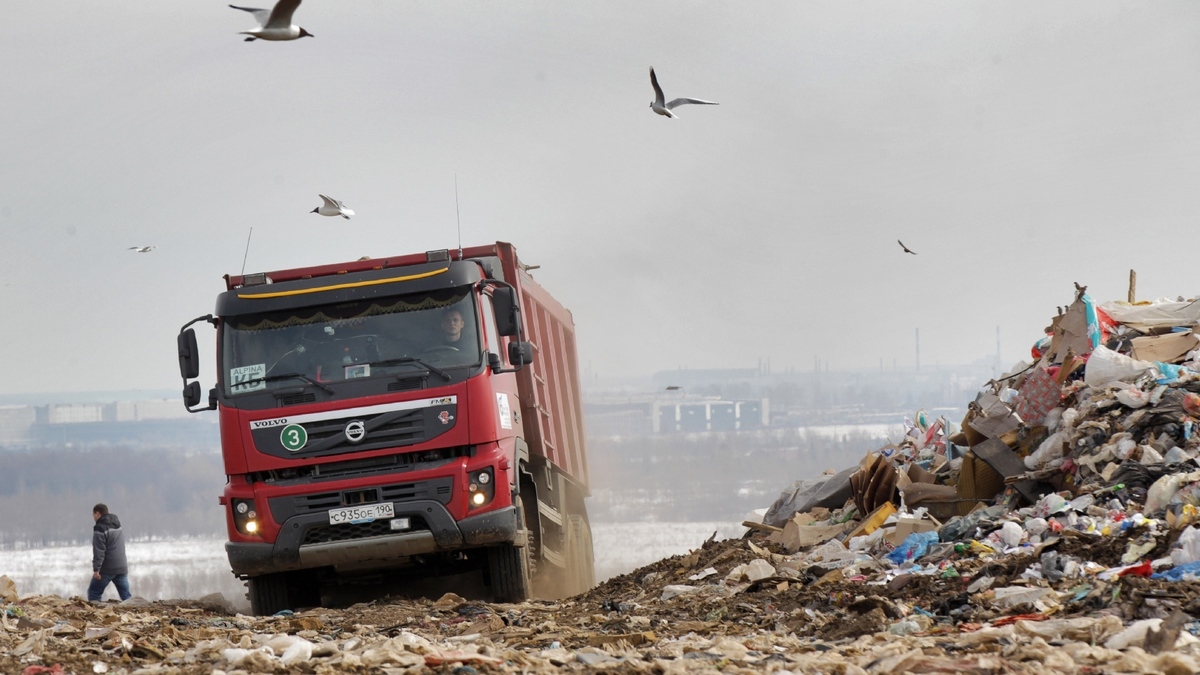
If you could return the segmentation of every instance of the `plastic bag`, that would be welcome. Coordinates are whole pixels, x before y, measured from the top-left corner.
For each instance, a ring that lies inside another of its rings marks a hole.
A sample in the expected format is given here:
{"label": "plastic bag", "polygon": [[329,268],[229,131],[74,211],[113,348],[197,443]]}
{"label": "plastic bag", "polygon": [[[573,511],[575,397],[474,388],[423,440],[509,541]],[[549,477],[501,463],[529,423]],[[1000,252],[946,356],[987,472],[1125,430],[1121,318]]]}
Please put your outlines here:
{"label": "plastic bag", "polygon": [[1009,521],[1004,523],[999,532],[999,536],[1006,546],[1010,547],[1015,547],[1020,544],[1024,533],[1022,527],[1016,522]]}
{"label": "plastic bag", "polygon": [[1049,436],[1046,440],[1042,442],[1036,450],[1023,460],[1027,469],[1039,469],[1054,460],[1062,457],[1065,443],[1070,439],[1066,431],[1059,431]]}
{"label": "plastic bag", "polygon": [[977,528],[987,532],[995,529],[997,520],[1008,511],[1004,505],[996,505],[983,509],[974,511],[966,516],[955,516],[945,523],[938,531],[939,538],[943,542],[959,541],[973,537]]}
{"label": "plastic bag", "polygon": [[1159,362],[1155,362],[1155,366],[1159,372],[1159,376],[1156,380],[1156,384],[1170,384],[1178,381],[1185,375],[1192,372],[1182,366]]}
{"label": "plastic bag", "polygon": [[1069,510],[1069,502],[1063,497],[1056,493],[1050,493],[1045,496],[1034,505],[1033,510],[1036,517],[1043,518]]}
{"label": "plastic bag", "polygon": [[1178,566],[1200,561],[1200,528],[1192,526],[1186,529],[1181,533],[1177,542],[1177,548],[1171,551],[1170,557],[1174,565]]}
{"label": "plastic bag", "polygon": [[1150,403],[1150,394],[1135,386],[1131,386],[1117,392],[1116,399],[1121,403],[1133,409],[1144,407]]}
{"label": "plastic bag", "polygon": [[1183,482],[1184,475],[1178,474],[1169,474],[1161,477],[1149,488],[1144,509],[1144,513],[1155,513],[1164,509],[1175,495]]}
{"label": "plastic bag", "polygon": [[1149,371],[1156,369],[1152,362],[1136,360],[1101,345],[1095,348],[1085,364],[1084,382],[1091,387],[1101,387],[1115,381],[1132,381]]}
{"label": "plastic bag", "polygon": [[1039,536],[1045,532],[1049,527],[1047,520],[1039,517],[1028,519],[1025,524],[1025,529],[1031,536]]}
{"label": "plastic bag", "polygon": [[1200,561],[1175,566],[1169,570],[1150,575],[1152,579],[1169,580],[1169,581],[1194,580],[1200,578]]}
{"label": "plastic bag", "polygon": [[917,559],[925,555],[933,544],[939,541],[939,533],[930,531],[909,534],[897,548],[887,554],[886,559],[897,565]]}

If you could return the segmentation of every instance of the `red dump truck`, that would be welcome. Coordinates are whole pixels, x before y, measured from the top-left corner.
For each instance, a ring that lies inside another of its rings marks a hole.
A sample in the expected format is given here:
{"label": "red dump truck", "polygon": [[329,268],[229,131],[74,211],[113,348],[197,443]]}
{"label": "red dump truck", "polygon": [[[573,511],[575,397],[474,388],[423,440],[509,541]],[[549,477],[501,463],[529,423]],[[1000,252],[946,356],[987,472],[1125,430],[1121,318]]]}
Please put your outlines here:
{"label": "red dump truck", "polygon": [[[253,612],[260,615],[321,603],[321,589],[345,582],[369,583],[478,572],[496,601],[520,601],[538,595],[569,595],[593,584],[593,550],[585,503],[590,488],[572,315],[532,279],[510,243],[491,245],[225,277],[227,290],[218,296],[215,313],[192,320],[179,332],[178,347],[185,405],[191,413],[217,409],[227,483],[222,497],[229,537],[226,548],[233,573],[247,582]],[[195,325],[203,321],[216,327],[216,383],[203,406]]]}

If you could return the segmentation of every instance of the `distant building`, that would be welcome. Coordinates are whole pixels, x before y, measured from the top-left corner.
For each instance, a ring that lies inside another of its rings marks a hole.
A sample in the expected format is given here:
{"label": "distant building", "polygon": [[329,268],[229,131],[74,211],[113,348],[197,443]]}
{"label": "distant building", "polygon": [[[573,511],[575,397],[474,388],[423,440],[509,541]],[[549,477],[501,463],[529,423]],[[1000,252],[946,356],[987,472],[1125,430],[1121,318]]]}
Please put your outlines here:
{"label": "distant building", "polygon": [[88,404],[52,404],[36,407],[36,424],[41,425],[74,424],[98,422],[105,421],[105,404],[86,403]]}
{"label": "distant building", "polygon": [[189,415],[179,399],[148,399],[102,403],[52,403],[44,405],[0,405],[0,448],[15,449],[60,446],[82,447],[112,445],[140,445],[214,447],[220,446],[217,416]]}
{"label": "distant building", "polygon": [[35,422],[36,416],[34,407],[22,405],[0,405],[0,446],[7,445],[22,445],[28,443],[32,437],[32,428]]}
{"label": "distant building", "polygon": [[690,399],[675,401],[658,400],[654,403],[653,426],[654,433],[721,431],[728,432],[763,428],[769,424],[769,399],[746,400]]}

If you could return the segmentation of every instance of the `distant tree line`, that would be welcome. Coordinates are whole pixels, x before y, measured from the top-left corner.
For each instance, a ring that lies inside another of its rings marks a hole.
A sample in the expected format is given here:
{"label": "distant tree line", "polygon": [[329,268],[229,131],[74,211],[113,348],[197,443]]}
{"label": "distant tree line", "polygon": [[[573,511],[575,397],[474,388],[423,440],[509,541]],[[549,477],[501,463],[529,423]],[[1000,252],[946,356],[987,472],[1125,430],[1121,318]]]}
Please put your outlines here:
{"label": "distant tree line", "polygon": [[[817,477],[826,469],[839,470],[859,461],[868,450],[876,449],[884,442],[861,433],[835,438],[800,429],[788,428],[736,433],[677,434],[622,438],[590,438],[589,462],[593,494],[588,511],[596,522],[739,520],[752,509],[768,507],[792,481]],[[107,447],[90,449],[54,448],[0,453],[0,549],[88,543],[91,538],[91,507],[98,502],[106,503],[119,517],[131,538],[162,538],[184,536],[224,536],[224,513],[217,501],[226,481],[220,451],[173,448],[154,449]]]}
{"label": "distant tree line", "polygon": [[172,448],[151,450],[111,447],[90,449],[53,448],[0,453],[0,513],[5,514],[0,527],[0,549],[84,543],[91,541],[91,509],[95,503],[106,503],[119,517],[130,538],[218,535],[224,532],[224,515],[217,501],[226,481],[220,451]]}
{"label": "distant tree line", "polygon": [[593,496],[588,506],[591,519],[608,523],[638,520],[675,521],[739,520],[756,508],[767,508],[793,481],[817,478],[827,469],[840,470],[859,462],[868,451],[881,447],[887,441],[858,431],[837,438],[791,427],[755,432],[678,434],[633,437],[589,439],[589,469]]}

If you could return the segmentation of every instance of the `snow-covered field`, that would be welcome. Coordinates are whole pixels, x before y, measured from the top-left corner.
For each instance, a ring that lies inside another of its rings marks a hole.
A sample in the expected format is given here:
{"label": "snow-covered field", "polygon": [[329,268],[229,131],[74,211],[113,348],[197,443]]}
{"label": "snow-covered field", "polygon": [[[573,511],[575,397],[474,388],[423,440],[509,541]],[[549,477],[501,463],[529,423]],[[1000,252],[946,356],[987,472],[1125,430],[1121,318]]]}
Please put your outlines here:
{"label": "snow-covered field", "polygon": [[[191,538],[127,543],[131,589],[134,594],[150,600],[201,597],[218,591],[237,605],[244,605],[245,587],[230,573],[221,538]],[[627,523],[592,523],[597,581],[601,581],[673,555],[682,554],[698,547],[716,531],[719,539],[740,536],[744,529],[738,522],[631,522]],[[14,551],[0,550],[0,573],[12,579],[21,595],[35,594],[84,597],[91,575],[91,546],[66,546]],[[104,598],[117,598],[110,584]]]}

